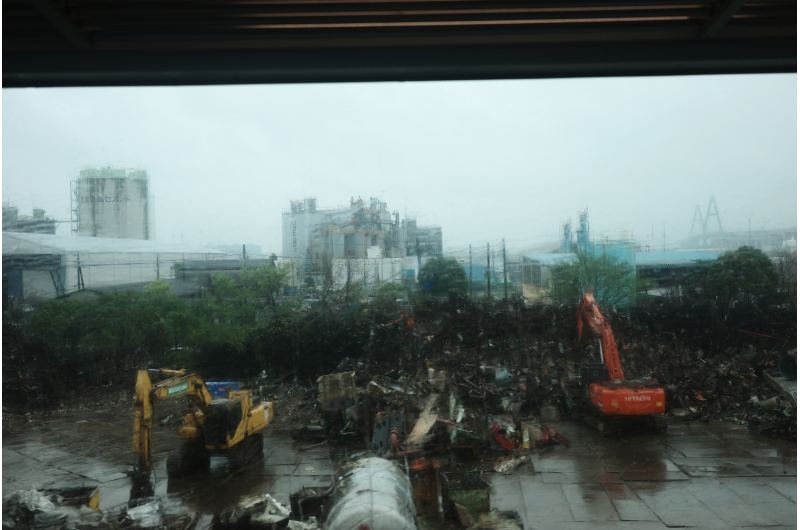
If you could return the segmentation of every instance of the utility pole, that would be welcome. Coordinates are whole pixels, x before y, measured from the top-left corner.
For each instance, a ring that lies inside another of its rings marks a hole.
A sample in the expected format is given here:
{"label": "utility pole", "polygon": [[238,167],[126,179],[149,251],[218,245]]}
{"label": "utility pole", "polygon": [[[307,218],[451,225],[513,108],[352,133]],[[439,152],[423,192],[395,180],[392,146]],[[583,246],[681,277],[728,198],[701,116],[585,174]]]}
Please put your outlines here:
{"label": "utility pole", "polygon": [[491,294],[490,273],[490,252],[489,243],[487,243],[487,267],[486,271],[487,279],[487,298],[491,298]]}
{"label": "utility pole", "polygon": [[157,279],[160,279],[159,255],[157,253],[156,255],[156,271]]}
{"label": "utility pole", "polygon": [[469,294],[471,298],[472,296],[472,250],[471,245],[470,243],[469,250]]}
{"label": "utility pole", "polygon": [[663,245],[662,250],[664,251],[666,250],[665,237],[665,220],[663,223],[663,231],[662,235],[663,239]]}
{"label": "utility pole", "polygon": [[503,267],[504,289],[504,296],[507,301],[508,298],[507,280],[506,265],[506,251],[504,239],[502,240],[503,244]]}
{"label": "utility pole", "polygon": [[78,285],[77,283],[78,290],[82,290],[85,288],[84,283],[80,261],[80,257],[78,253],[77,258],[77,279]]}

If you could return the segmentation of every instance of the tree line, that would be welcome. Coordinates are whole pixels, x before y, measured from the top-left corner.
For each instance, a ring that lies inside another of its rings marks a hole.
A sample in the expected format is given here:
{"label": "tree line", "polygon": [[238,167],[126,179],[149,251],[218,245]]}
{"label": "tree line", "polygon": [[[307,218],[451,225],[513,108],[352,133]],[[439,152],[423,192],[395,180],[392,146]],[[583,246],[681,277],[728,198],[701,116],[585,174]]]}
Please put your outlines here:
{"label": "tree line", "polygon": [[[67,298],[38,301],[29,312],[4,315],[7,321],[14,321],[58,357],[89,363],[97,357],[114,358],[133,367],[156,365],[197,369],[209,377],[245,379],[266,371],[275,373],[293,371],[301,378],[332,370],[342,359],[361,357],[369,348],[375,330],[399,318],[410,306],[430,306],[432,301],[444,311],[459,311],[479,304],[490,310],[494,301],[468,296],[468,278],[462,265],[453,259],[430,259],[421,269],[415,292],[406,286],[391,283],[369,293],[357,280],[356,270],[344,271],[347,281],[337,290],[329,278],[320,285],[312,280],[295,289],[288,286],[295,271],[269,265],[245,269],[234,275],[214,274],[207,297],[184,300],[171,291],[169,284],[158,279],[139,292],[122,290],[105,293],[90,301]],[[670,299],[677,304],[702,302],[715,309],[723,321],[735,306],[761,308],[793,302],[788,292],[796,292],[796,280],[782,279],[777,266],[763,252],[744,246],[711,262],[697,264],[673,291],[667,289],[660,300]],[[592,289],[601,307],[650,304],[652,284],[640,278],[630,266],[613,257],[592,258],[579,254],[573,263],[554,267],[550,301],[559,305],[575,305],[584,289]]]}

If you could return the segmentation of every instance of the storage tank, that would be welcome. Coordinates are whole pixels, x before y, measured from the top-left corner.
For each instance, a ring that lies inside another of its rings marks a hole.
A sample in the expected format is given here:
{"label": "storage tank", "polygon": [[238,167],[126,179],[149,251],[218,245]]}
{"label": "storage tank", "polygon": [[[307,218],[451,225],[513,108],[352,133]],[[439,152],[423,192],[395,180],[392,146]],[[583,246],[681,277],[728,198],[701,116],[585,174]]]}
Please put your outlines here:
{"label": "storage tank", "polygon": [[104,167],[100,169],[90,168],[82,170],[77,181],[78,199],[78,234],[83,236],[113,238],[140,239],[153,239],[153,233],[150,221],[152,212],[150,211],[149,178],[145,170]]}
{"label": "storage tank", "polygon": [[380,458],[370,457],[346,464],[337,472],[335,488],[325,523],[326,530],[417,530],[416,511],[411,484],[406,475],[393,462]]}

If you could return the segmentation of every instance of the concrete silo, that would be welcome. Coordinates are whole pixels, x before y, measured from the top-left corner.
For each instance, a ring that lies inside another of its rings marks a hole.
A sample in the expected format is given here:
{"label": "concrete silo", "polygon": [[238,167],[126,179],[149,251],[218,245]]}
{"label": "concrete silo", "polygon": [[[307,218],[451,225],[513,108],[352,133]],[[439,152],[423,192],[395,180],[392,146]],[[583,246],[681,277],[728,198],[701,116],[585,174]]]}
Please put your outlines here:
{"label": "concrete silo", "polygon": [[73,231],[83,236],[111,238],[140,239],[146,240],[154,238],[152,223],[152,198],[149,193],[149,178],[145,170],[104,167],[99,169],[91,168],[82,170],[77,180],[72,183],[72,211]]}

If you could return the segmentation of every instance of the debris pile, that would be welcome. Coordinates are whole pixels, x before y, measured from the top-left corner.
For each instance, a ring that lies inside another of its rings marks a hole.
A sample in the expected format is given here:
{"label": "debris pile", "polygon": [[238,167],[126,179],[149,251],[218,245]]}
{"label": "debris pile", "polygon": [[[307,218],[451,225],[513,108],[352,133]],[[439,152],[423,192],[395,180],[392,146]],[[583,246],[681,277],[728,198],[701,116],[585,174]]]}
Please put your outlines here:
{"label": "debris pile", "polygon": [[[487,414],[510,414],[526,417],[552,405],[559,414],[567,414],[580,398],[580,366],[601,361],[597,344],[577,344],[574,307],[539,306],[523,309],[510,305],[487,310],[475,305],[447,306],[420,311],[413,317],[406,316],[377,330],[367,359],[345,360],[339,368],[373,375],[371,379],[389,389],[387,379],[419,393],[420,385],[445,384],[437,374],[451,374],[467,406]],[[772,315],[741,315],[741,319],[758,332],[744,330],[731,315],[727,325],[717,322],[708,307],[659,307],[622,312],[609,308],[604,311],[614,332],[626,379],[654,378],[665,388],[667,412],[674,418],[701,420],[742,418],[742,413],[758,411],[755,403],[775,396],[777,391],[764,382],[763,371],[775,368],[788,347],[794,347],[796,323],[791,315],[777,311]],[[797,415],[790,411],[785,417],[791,421]]]}
{"label": "debris pile", "polygon": [[316,405],[318,389],[316,385],[310,381],[297,381],[293,379],[294,374],[290,373],[278,378],[272,378],[264,371],[255,381],[251,387],[258,390],[263,399],[270,400],[273,404],[274,416],[273,425],[286,427],[315,424],[320,420]]}
{"label": "debris pile", "polygon": [[248,496],[233,504],[222,511],[215,520],[214,527],[223,529],[228,528],[261,528],[266,529],[281,528],[288,525],[291,511],[276,501],[268,493],[261,496]]}
{"label": "debris pile", "polygon": [[[128,506],[112,511],[99,509],[99,501],[98,490],[94,489],[91,495],[72,497],[74,490],[60,490],[59,494],[51,491],[30,489],[14,491],[3,499],[3,529],[68,530],[138,530],[143,529],[166,530],[183,530],[196,524],[198,515],[179,506],[165,509],[159,497],[146,497],[131,502]],[[76,488],[80,490],[91,490],[94,488]]]}
{"label": "debris pile", "polygon": [[64,498],[56,494],[48,495],[41,491],[33,490],[19,490],[12,493],[3,501],[3,529],[18,528],[34,528],[38,530],[111,530],[119,527],[119,521],[107,513],[94,510],[84,505],[75,507],[66,503]]}

